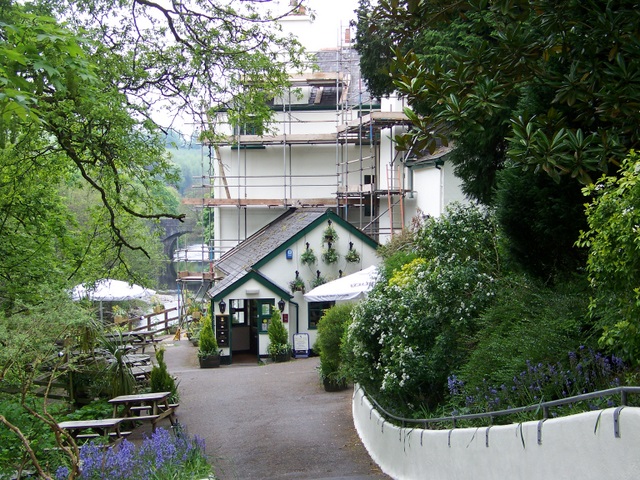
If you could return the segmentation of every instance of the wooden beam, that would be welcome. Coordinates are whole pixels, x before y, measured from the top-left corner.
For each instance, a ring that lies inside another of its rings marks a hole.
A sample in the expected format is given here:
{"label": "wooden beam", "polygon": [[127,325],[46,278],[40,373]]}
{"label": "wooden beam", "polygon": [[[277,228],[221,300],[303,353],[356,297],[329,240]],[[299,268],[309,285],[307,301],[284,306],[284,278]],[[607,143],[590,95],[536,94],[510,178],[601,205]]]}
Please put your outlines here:
{"label": "wooden beam", "polygon": [[185,198],[181,202],[186,205],[192,205],[208,207],[223,206],[238,206],[242,207],[249,206],[276,206],[280,207],[289,206],[337,206],[338,202],[336,198],[317,198],[289,199],[285,200],[281,199],[246,199],[231,199],[209,198],[200,199],[196,198]]}

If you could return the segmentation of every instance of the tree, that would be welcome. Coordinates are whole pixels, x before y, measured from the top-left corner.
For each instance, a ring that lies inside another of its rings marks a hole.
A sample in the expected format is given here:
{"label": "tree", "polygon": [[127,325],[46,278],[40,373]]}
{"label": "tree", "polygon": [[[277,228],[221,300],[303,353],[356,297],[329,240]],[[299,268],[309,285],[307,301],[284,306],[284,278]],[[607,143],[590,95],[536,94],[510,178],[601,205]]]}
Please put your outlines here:
{"label": "tree", "polygon": [[115,86],[132,101],[142,117],[149,117],[151,108],[170,110],[172,119],[170,127],[186,118],[211,129],[209,114],[212,109],[226,109],[231,117],[241,124],[259,119],[263,122],[272,116],[265,101],[284,93],[290,69],[301,65],[302,48],[294,38],[283,35],[280,27],[274,20],[296,10],[301,2],[274,13],[261,2],[236,0],[196,0],[167,4],[146,0],[92,0],[88,1],[66,0],[50,0],[53,10],[77,29],[85,31],[93,43],[92,55],[107,83]]}
{"label": "tree", "polygon": [[[44,373],[48,375],[51,382],[46,388],[48,392],[52,384],[64,378],[74,367],[73,357],[68,357],[69,352],[87,333],[91,321],[86,311],[63,292],[58,292],[55,283],[52,289],[47,283],[40,285],[42,302],[36,306],[17,303],[14,307],[18,313],[8,316],[0,310],[0,381],[3,387],[0,397],[0,401],[7,399],[20,406],[20,410],[33,420],[28,428],[20,428],[25,426],[24,420],[13,411],[0,411],[0,435],[3,439],[3,448],[12,453],[9,459],[3,455],[0,464],[0,473],[12,474],[20,468],[35,469],[41,478],[50,478],[45,461],[51,459],[47,447],[54,447],[71,462],[72,470],[77,473],[79,453],[76,445],[68,435],[58,427],[52,412],[53,408],[47,401],[38,401],[35,397],[35,390],[39,388],[34,380]],[[61,369],[67,358],[66,370]],[[13,395],[5,393],[13,390],[17,393]],[[5,435],[6,430],[12,434]],[[9,465],[3,463],[8,460]]]}
{"label": "tree", "polygon": [[588,228],[581,235],[579,244],[589,249],[587,266],[593,292],[590,308],[592,317],[600,328],[601,334],[601,345],[615,352],[634,365],[640,364],[640,326],[638,320],[640,316],[640,258],[637,253],[640,236],[638,225],[640,225],[640,192],[639,171],[640,159],[637,153],[633,152],[623,161],[618,177],[604,176],[593,185],[584,188],[584,192],[592,198],[586,209]]}
{"label": "tree", "polygon": [[[71,331],[88,320],[87,312],[69,300],[67,289],[75,283],[98,279],[108,274],[133,281],[152,271],[142,266],[145,258],[156,264],[160,257],[152,228],[162,218],[182,219],[170,189],[178,184],[178,175],[165,150],[164,133],[151,119],[157,106],[199,114],[206,120],[208,109],[226,107],[237,119],[247,114],[247,107],[284,88],[285,68],[301,50],[296,42],[280,35],[267,16],[259,16],[249,2],[185,2],[166,7],[148,0],[75,2],[41,0],[27,4],[8,0],[0,3],[0,254],[4,255],[0,267],[0,382],[13,381],[21,392],[20,405],[32,418],[51,429],[72,464],[71,478],[78,474],[78,453],[74,442],[61,432],[51,414],[34,408],[32,382],[44,361],[56,361],[56,342],[77,341],[79,335]],[[0,414],[0,423],[17,438],[41,478],[50,477],[27,432]],[[264,105],[258,113],[264,121],[268,116]]]}
{"label": "tree", "polygon": [[[628,149],[635,148],[640,140],[638,99],[640,88],[640,67],[632,60],[640,54],[636,36],[638,13],[634,3],[629,1],[593,2],[509,1],[425,2],[381,0],[371,15],[371,24],[379,23],[394,49],[394,57],[388,67],[395,88],[405,95],[420,115],[409,113],[415,124],[414,131],[397,139],[401,149],[433,150],[439,141],[454,140],[471,145],[466,139],[486,135],[495,155],[471,157],[468,162],[481,165],[471,170],[479,172],[491,165],[490,158],[494,157],[493,168],[502,168],[500,158],[507,158],[533,171],[544,171],[556,181],[565,174],[587,185],[596,175],[619,163]],[[445,60],[426,56],[424,46],[419,50],[414,37],[425,39],[442,33],[443,41],[436,40],[436,45],[447,46],[450,36],[443,32],[450,27],[466,29],[465,43],[453,43]],[[478,189],[466,184],[467,192],[485,192],[476,198],[486,201],[487,188]],[[464,180],[484,181],[477,174]]]}

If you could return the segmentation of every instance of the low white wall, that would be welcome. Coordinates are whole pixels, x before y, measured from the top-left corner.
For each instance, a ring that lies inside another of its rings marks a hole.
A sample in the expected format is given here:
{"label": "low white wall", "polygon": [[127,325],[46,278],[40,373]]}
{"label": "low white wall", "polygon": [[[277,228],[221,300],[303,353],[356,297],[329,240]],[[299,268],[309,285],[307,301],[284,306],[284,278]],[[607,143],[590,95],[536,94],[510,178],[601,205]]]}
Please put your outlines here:
{"label": "low white wall", "polygon": [[620,439],[614,436],[614,409],[584,413],[562,418],[545,420],[541,428],[541,444],[538,444],[538,421],[504,426],[457,429],[443,431],[399,428],[383,420],[360,389],[356,387],[352,405],[355,427],[369,454],[385,473],[395,479],[446,480],[465,479],[543,479],[547,480],[564,479],[571,480],[640,479],[640,408],[624,407],[619,415]]}

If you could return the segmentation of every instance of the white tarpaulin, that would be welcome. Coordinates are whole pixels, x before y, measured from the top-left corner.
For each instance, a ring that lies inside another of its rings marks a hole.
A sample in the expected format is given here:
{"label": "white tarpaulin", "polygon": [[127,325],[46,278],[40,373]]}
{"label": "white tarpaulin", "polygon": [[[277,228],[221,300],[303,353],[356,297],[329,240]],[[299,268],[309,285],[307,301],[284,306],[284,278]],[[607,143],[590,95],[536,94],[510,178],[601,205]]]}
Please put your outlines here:
{"label": "white tarpaulin", "polygon": [[130,284],[124,281],[109,279],[103,279],[97,281],[93,287],[89,287],[85,285],[78,285],[72,289],[72,300],[88,299],[94,301],[123,301],[137,299],[141,299],[154,295],[156,291],[134,284]]}
{"label": "white tarpaulin", "polygon": [[376,266],[372,266],[363,270],[321,285],[304,294],[304,297],[307,301],[314,302],[337,301],[342,300],[354,300],[362,298],[372,289],[377,280],[378,274],[378,270]]}

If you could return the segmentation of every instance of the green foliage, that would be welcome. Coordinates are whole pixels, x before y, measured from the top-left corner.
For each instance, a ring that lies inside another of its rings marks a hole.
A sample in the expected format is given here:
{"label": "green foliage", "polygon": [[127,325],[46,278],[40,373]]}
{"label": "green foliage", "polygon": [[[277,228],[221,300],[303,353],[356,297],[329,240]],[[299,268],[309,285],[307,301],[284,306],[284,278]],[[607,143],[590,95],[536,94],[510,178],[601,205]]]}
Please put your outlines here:
{"label": "green foliage", "polygon": [[269,339],[269,344],[267,348],[267,352],[274,360],[277,356],[290,354],[292,349],[289,339],[289,335],[287,329],[282,321],[280,312],[276,309],[274,309],[268,327],[267,331]]}
{"label": "green foliage", "polygon": [[338,239],[339,237],[335,228],[330,222],[329,224],[323,231],[323,235],[322,239],[323,243],[335,243]]}
{"label": "green foliage", "polygon": [[342,342],[348,326],[351,321],[351,312],[354,306],[352,302],[336,305],[325,311],[318,324],[318,336],[313,350],[317,350],[320,356],[320,374],[322,379],[328,379],[338,382],[344,379],[344,373],[341,367],[342,362],[341,353]]}
{"label": "green foliage", "polygon": [[323,249],[322,255],[322,259],[324,263],[328,264],[332,264],[336,263],[339,259],[340,255],[338,253],[336,249],[331,246],[325,249]]}
{"label": "green foliage", "polygon": [[200,322],[202,323],[202,327],[200,331],[198,356],[202,357],[219,355],[220,353],[216,338],[213,331],[211,315],[207,314]]}
{"label": "green foliage", "polygon": [[304,292],[305,288],[305,284],[301,277],[296,276],[296,278],[290,282],[289,283],[289,287],[292,292],[292,293],[298,291]]}
{"label": "green foliage", "polygon": [[157,364],[153,366],[150,375],[150,387],[152,392],[164,392],[169,391],[171,392],[170,401],[176,404],[179,400],[178,387],[175,379],[169,372],[164,358],[165,348],[158,348],[155,353]]}
{"label": "green foliage", "polygon": [[[4,417],[6,421],[20,429],[30,442],[38,459],[44,464],[55,464],[61,462],[63,456],[55,450],[56,444],[52,433],[49,427],[26,410],[20,403],[16,397],[12,398],[3,394],[0,398],[0,417]],[[25,471],[31,471],[34,467],[24,447],[16,435],[4,425],[0,424],[0,467],[0,478],[11,478],[16,472]],[[33,404],[37,410],[42,411],[42,400],[34,400]]]}
{"label": "green foliage", "polygon": [[111,360],[107,364],[105,373],[109,386],[109,395],[113,397],[133,394],[136,387],[136,382],[130,368],[125,360],[126,352],[125,346],[127,342],[118,331],[112,338],[103,338],[100,345],[110,354]]}
{"label": "green foliage", "polygon": [[311,287],[312,289],[321,285],[325,284],[328,280],[323,276],[318,271],[315,278],[309,283],[311,283]]}
{"label": "green foliage", "polygon": [[593,291],[590,313],[602,330],[601,345],[621,356],[634,365],[640,364],[640,341],[638,321],[640,313],[640,258],[637,253],[640,240],[638,225],[640,225],[640,181],[640,158],[634,151],[622,162],[618,178],[609,176],[603,177],[595,184],[585,189],[585,194],[591,195],[591,201],[587,206],[586,212],[589,229],[581,234],[579,244],[589,248],[587,267]]}
{"label": "green foliage", "polygon": [[354,249],[349,249],[345,255],[345,260],[349,263],[359,263],[360,261],[360,255],[358,251]]}
{"label": "green foliage", "polygon": [[499,187],[496,196],[496,214],[505,237],[504,245],[511,258],[528,272],[544,280],[553,279],[564,272],[574,272],[585,264],[586,251],[575,246],[579,233],[586,225],[582,203],[583,198],[578,184],[564,177],[557,184],[547,176],[539,175],[512,165],[499,173]]}
{"label": "green foliage", "polygon": [[99,400],[95,400],[86,405],[83,406],[74,411],[64,415],[63,420],[87,420],[109,418],[113,415],[113,405],[109,403],[106,399],[101,399]]}
{"label": "green foliage", "polygon": [[421,405],[434,406],[444,398],[447,377],[451,371],[461,366],[470,352],[470,340],[478,331],[477,317],[493,302],[496,289],[495,278],[500,263],[496,247],[495,224],[490,215],[474,208],[452,207],[441,219],[426,219],[424,227],[417,233],[416,244],[419,257],[392,274],[386,272],[370,293],[366,301],[356,305],[347,340],[353,355],[348,366],[350,375],[383,402],[407,413]]}
{"label": "green foliage", "polygon": [[526,277],[512,275],[499,283],[495,303],[482,313],[478,319],[479,329],[471,341],[474,346],[467,360],[457,372],[457,376],[465,382],[467,391],[472,392],[486,384],[495,385],[510,384],[515,376],[527,369],[528,363],[552,364],[565,357],[569,351],[576,351],[588,338],[592,326],[587,322],[588,292],[586,282],[581,278],[563,282],[554,288],[550,288]]}
{"label": "green foliage", "polygon": [[390,72],[394,88],[407,98],[415,112],[407,112],[417,128],[396,138],[402,150],[431,151],[453,139],[465,153],[455,159],[456,173],[465,180],[464,190],[480,201],[490,202],[496,170],[508,159],[531,171],[547,173],[556,182],[564,175],[587,185],[595,175],[622,160],[628,149],[637,148],[640,138],[640,112],[637,107],[639,67],[630,60],[638,56],[636,5],[629,1],[609,3],[538,0],[526,4],[504,0],[493,2],[466,1],[454,3],[380,0],[374,8],[362,1],[366,13],[359,13],[358,47],[368,60],[364,74],[368,82],[378,83],[381,73]]}
{"label": "green foliage", "polygon": [[302,254],[300,260],[303,265],[306,265],[311,266],[316,264],[317,262],[317,258],[312,248],[307,247],[305,251]]}

